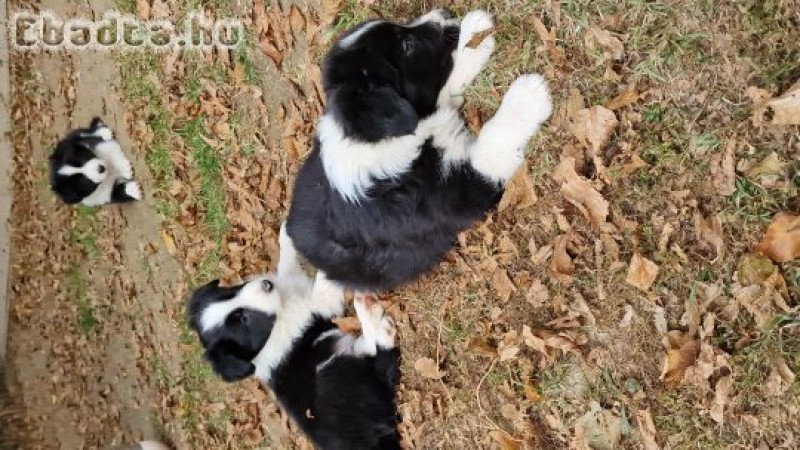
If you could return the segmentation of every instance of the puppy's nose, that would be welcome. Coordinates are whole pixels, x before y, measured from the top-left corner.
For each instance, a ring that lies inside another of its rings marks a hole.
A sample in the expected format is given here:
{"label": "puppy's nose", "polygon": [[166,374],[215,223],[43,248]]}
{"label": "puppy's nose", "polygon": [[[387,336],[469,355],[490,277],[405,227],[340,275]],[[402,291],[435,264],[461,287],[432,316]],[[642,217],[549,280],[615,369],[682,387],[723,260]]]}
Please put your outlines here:
{"label": "puppy's nose", "polygon": [[100,164],[98,167],[98,172],[102,174],[103,173],[106,171],[106,167],[104,165]]}
{"label": "puppy's nose", "polygon": [[261,285],[264,292],[268,293],[272,291],[274,287],[274,284],[270,281],[265,279],[261,281]]}

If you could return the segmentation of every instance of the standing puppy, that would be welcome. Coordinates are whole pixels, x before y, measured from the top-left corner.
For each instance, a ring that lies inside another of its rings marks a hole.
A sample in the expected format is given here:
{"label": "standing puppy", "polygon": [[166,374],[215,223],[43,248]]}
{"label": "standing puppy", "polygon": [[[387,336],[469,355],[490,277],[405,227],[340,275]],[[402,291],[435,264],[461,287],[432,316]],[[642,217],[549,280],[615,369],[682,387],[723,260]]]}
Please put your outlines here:
{"label": "standing puppy", "polygon": [[297,177],[287,226],[299,252],[333,281],[360,290],[373,291],[391,288],[412,281],[438,263],[457,240],[457,234],[485,215],[499,201],[506,183],[524,161],[524,147],[553,111],[547,85],[540,75],[522,75],[511,85],[494,117],[487,122],[477,137],[469,133],[459,112],[463,91],[486,64],[494,48],[493,37],[487,37],[473,49],[470,42],[475,35],[493,28],[491,16],[482,10],[469,13],[460,23],[445,10],[436,10],[404,25],[374,19],[355,27],[334,45],[324,62],[323,79],[328,106],[318,125],[315,147]]}
{"label": "standing puppy", "polygon": [[133,176],[132,165],[123,152],[119,144],[113,137],[112,131],[98,118],[94,118],[89,127],[74,130],[58,143],[54,152],[49,158],[51,189],[67,204],[83,203],[88,206],[98,206],[112,202],[128,202],[142,199],[138,183],[132,180]]}
{"label": "standing puppy", "polygon": [[362,328],[362,335],[358,337],[341,332],[331,319],[342,314],[344,302],[342,289],[319,273],[314,282],[301,269],[291,240],[282,228],[280,236],[280,256],[277,274],[258,278],[237,286],[221,287],[217,281],[212,281],[194,293],[189,306],[190,324],[197,332],[213,370],[229,383],[253,375],[272,389],[281,406],[318,447],[325,449],[400,449],[400,437],[397,430],[396,391],[399,378],[399,350],[394,347],[395,329],[393,320],[384,314],[381,305],[362,297],[356,298],[355,309]]}

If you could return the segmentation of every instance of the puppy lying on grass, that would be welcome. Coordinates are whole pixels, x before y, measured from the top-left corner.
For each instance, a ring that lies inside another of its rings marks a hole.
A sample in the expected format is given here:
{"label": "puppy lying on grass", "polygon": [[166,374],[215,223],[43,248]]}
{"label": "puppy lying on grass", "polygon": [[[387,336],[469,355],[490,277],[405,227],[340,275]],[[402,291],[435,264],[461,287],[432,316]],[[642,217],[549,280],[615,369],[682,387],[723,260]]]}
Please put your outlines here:
{"label": "puppy lying on grass", "polygon": [[293,243],[282,226],[279,239],[280,255],[277,273],[256,278],[237,286],[223,287],[215,280],[198,289],[192,296],[189,306],[189,320],[206,350],[206,357],[215,372],[229,383],[254,375],[273,391],[282,407],[318,447],[326,449],[401,449],[397,425],[396,392],[400,374],[400,352],[395,346],[395,323],[384,312],[380,304],[362,296],[355,299],[355,308],[363,333],[358,337],[340,331],[331,319],[343,314],[344,298],[342,289],[319,273],[314,281],[300,267]]}

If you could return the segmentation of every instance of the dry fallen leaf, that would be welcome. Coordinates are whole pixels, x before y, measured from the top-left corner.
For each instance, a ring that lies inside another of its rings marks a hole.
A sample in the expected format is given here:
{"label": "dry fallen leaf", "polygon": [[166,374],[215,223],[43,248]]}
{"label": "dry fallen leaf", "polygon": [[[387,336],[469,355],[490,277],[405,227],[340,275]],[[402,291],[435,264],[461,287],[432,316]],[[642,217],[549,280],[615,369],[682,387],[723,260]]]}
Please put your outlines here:
{"label": "dry fallen leaf", "polygon": [[527,208],[534,205],[538,200],[533,183],[528,173],[527,165],[523,163],[523,166],[516,172],[507,185],[498,206],[498,210],[502,211],[512,206],[521,209]]}
{"label": "dry fallen leaf", "polygon": [[745,254],[740,259],[737,265],[737,279],[742,286],[747,286],[755,284],[762,284],[776,271],[776,267],[768,257],[760,254]]}
{"label": "dry fallen leaf", "polygon": [[540,307],[544,305],[549,299],[549,293],[547,287],[537,278],[532,282],[528,291],[526,295],[526,299],[529,303],[535,307]]}
{"label": "dry fallen leaf", "polygon": [[717,381],[714,394],[714,399],[709,414],[711,418],[719,424],[724,423],[724,410],[729,398],[730,391],[732,387],[733,379],[731,375],[726,375]]}
{"label": "dry fallen leaf", "polygon": [[723,257],[725,245],[721,219],[719,215],[715,215],[705,218],[701,215],[699,211],[695,211],[694,220],[695,231],[698,240],[705,242],[713,246],[716,251],[716,256],[711,262],[713,263],[718,261]]}
{"label": "dry fallen leaf", "polygon": [[736,145],[735,141],[729,141],[723,152],[714,154],[711,160],[711,183],[716,191],[720,194],[726,196],[735,193],[735,183],[736,179],[735,172],[736,161],[734,152]]}
{"label": "dry fallen leaf", "polygon": [[575,172],[575,160],[571,157],[563,157],[561,161],[555,170],[554,175],[555,179],[562,182],[561,191],[565,198],[579,210],[595,227],[600,228],[606,221],[609,211],[609,204],[599,192],[594,188],[590,182]]}
{"label": "dry fallen leaf", "polygon": [[769,226],[757,249],[776,262],[786,262],[800,257],[800,215],[794,215],[782,212],[775,215],[772,222]]}
{"label": "dry fallen leaf", "polygon": [[596,48],[598,45],[604,49],[613,60],[618,60],[622,59],[624,52],[624,48],[622,42],[608,31],[595,26],[590,26],[587,30],[585,37],[585,42],[588,48]]}
{"label": "dry fallen leaf", "polygon": [[642,444],[645,450],[660,450],[660,448],[656,441],[656,437],[657,433],[653,419],[649,409],[645,409],[643,410],[638,410],[636,414],[637,430]]}
{"label": "dry fallen leaf", "polygon": [[575,432],[575,442],[579,447],[597,450],[611,450],[619,447],[622,435],[622,421],[621,417],[606,409],[602,408],[598,402],[592,401],[587,412],[576,421]]}
{"label": "dry fallen leaf", "polygon": [[661,374],[660,379],[673,386],[678,386],[683,379],[686,369],[695,364],[700,352],[700,342],[695,338],[676,330],[667,332],[667,351]]}
{"label": "dry fallen leaf", "polygon": [[572,123],[572,131],[581,143],[595,155],[601,152],[609,141],[615,129],[619,122],[614,112],[605,107],[597,105],[589,108],[583,109],[577,112],[573,118]]}
{"label": "dry fallen leaf", "polygon": [[489,36],[494,33],[495,29],[494,27],[475,33],[471,38],[466,44],[466,47],[473,49],[477,48],[481,43],[485,39]]}
{"label": "dry fallen leaf", "polygon": [[500,450],[520,450],[522,447],[520,441],[515,440],[506,433],[500,430],[494,430],[491,434],[497,443]]}
{"label": "dry fallen leaf", "polygon": [[639,100],[640,96],[635,87],[636,86],[632,86],[627,89],[619,94],[606,105],[607,108],[611,110],[615,110],[623,108],[636,102]]}
{"label": "dry fallen leaf", "polygon": [[636,287],[643,291],[647,291],[651,287],[657,276],[659,268],[655,263],[649,260],[638,253],[635,253],[632,258],[629,267],[626,279],[627,283]]}
{"label": "dry fallen leaf", "polygon": [[746,171],[746,175],[749,177],[754,178],[764,175],[783,175],[786,167],[786,163],[782,161],[777,153],[773,151],[769,154],[760,162]]}
{"label": "dry fallen leaf", "polygon": [[474,337],[467,343],[467,349],[479,355],[491,358],[497,357],[498,353],[496,347],[487,340],[483,338],[478,337]]}
{"label": "dry fallen leaf", "polygon": [[173,256],[175,255],[177,251],[174,240],[170,234],[166,230],[162,229],[161,231],[161,235],[168,253]]}
{"label": "dry fallen leaf", "polygon": [[432,358],[424,357],[420,357],[415,361],[414,366],[415,370],[422,376],[426,378],[433,379],[441,379],[444,374],[440,370],[438,365]]}
{"label": "dry fallen leaf", "polygon": [[141,19],[148,20],[151,16],[151,9],[149,0],[136,0],[136,8],[137,16]]}
{"label": "dry fallen leaf", "polygon": [[567,245],[571,237],[569,234],[558,235],[553,246],[553,257],[551,266],[555,276],[558,281],[564,283],[570,283],[572,280],[572,275],[575,270],[575,266],[571,258],[567,252]]}
{"label": "dry fallen leaf", "polygon": [[766,381],[763,386],[763,391],[770,396],[779,396],[786,392],[794,383],[796,377],[783,358],[779,356],[775,356],[770,359],[771,371]]}
{"label": "dry fallen leaf", "polygon": [[748,88],[748,94],[755,102],[752,122],[756,125],[768,124],[777,125],[800,125],[800,81],[798,81],[779,97],[770,99],[766,97],[765,91],[757,88],[752,89]]}
{"label": "dry fallen leaf", "polygon": [[502,269],[497,269],[492,276],[491,284],[494,291],[502,302],[507,302],[512,294],[518,289],[516,287],[510,279],[506,271]]}

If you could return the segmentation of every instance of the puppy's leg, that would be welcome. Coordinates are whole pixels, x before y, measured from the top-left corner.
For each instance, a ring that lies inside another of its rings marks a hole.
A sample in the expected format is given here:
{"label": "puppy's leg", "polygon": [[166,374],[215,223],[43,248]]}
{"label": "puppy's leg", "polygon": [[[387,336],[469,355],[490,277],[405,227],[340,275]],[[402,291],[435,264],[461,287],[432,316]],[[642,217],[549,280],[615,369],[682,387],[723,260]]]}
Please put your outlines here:
{"label": "puppy's leg", "polygon": [[83,199],[81,203],[87,206],[99,206],[107,204],[111,202],[113,198],[113,194],[115,186],[115,179],[112,177],[108,177],[99,184],[95,190],[88,196]]}
{"label": "puppy's leg", "polygon": [[[98,144],[94,147],[94,151],[97,156],[111,164],[116,170],[122,178],[133,179],[133,171],[132,164],[125,155],[117,141],[112,138],[110,140],[106,140]],[[101,130],[109,130],[106,128],[101,128]]]}
{"label": "puppy's leg", "polygon": [[524,161],[524,149],[528,142],[552,112],[552,105],[547,83],[541,75],[529,74],[520,77],[514,81],[503,98],[501,105],[494,117],[486,123],[469,151],[472,166],[481,174],[494,181],[505,183]]}
{"label": "puppy's leg", "polygon": [[380,303],[371,298],[367,295],[360,294],[355,297],[354,302],[356,313],[362,328],[362,335],[358,339],[355,345],[358,353],[373,356],[380,350],[388,350],[394,348],[395,344],[396,328],[393,319],[389,316],[384,314],[384,311]]}
{"label": "puppy's leg", "polygon": [[437,104],[441,107],[449,107],[459,108],[463,102],[463,91],[474,79],[487,63],[495,47],[495,39],[491,36],[486,36],[474,49],[467,45],[476,34],[490,30],[493,26],[493,21],[491,16],[487,11],[478,10],[468,13],[461,22],[457,49],[453,53],[453,68],[444,87],[440,92]]}
{"label": "puppy's leg", "polygon": [[300,265],[297,253],[292,240],[286,230],[286,222],[282,222],[279,233],[279,258],[277,270],[277,276],[280,278],[302,277],[307,278],[307,276]]}
{"label": "puppy's leg", "polygon": [[111,194],[111,202],[118,203],[122,203],[136,201],[141,199],[141,192],[139,184],[135,181],[125,180],[116,180]]}
{"label": "puppy's leg", "polygon": [[344,288],[337,283],[328,279],[323,271],[318,270],[315,279],[311,294],[313,311],[325,318],[339,316],[343,314],[345,301],[344,296]]}

